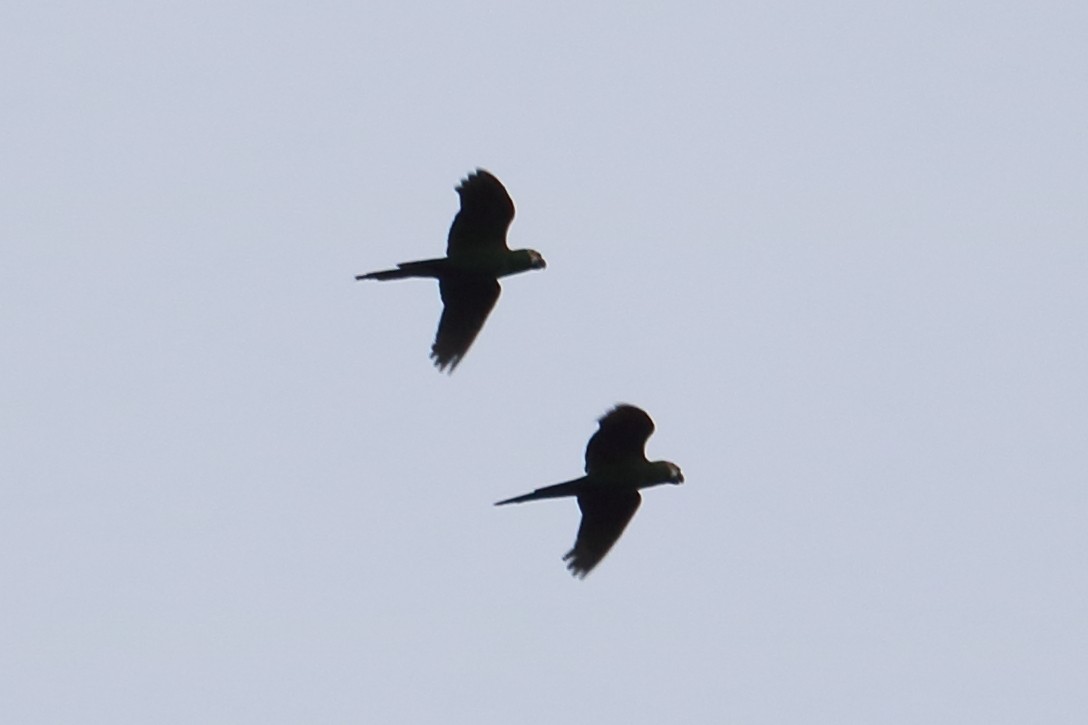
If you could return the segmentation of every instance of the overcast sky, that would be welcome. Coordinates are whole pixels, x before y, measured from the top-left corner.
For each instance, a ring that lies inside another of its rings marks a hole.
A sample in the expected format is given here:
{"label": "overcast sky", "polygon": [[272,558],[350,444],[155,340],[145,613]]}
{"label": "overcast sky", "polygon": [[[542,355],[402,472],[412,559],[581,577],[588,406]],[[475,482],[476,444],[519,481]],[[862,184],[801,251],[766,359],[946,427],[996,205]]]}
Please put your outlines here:
{"label": "overcast sky", "polygon": [[[756,3],[123,2],[6,2],[0,14],[0,718],[7,723],[411,723],[1078,724],[1088,721],[1088,45],[1088,10],[1077,2]],[[479,339],[452,377],[436,372],[427,357],[441,306],[433,281],[355,282],[352,275],[443,253],[459,180],[478,165],[498,175],[518,205],[510,244],[542,251],[548,270],[512,277]],[[575,581],[562,566],[580,517],[572,499],[494,509],[491,502],[579,475],[595,419],[621,400],[644,407],[658,424],[647,453],[682,465],[687,484],[650,490],[624,537],[588,579]]]}

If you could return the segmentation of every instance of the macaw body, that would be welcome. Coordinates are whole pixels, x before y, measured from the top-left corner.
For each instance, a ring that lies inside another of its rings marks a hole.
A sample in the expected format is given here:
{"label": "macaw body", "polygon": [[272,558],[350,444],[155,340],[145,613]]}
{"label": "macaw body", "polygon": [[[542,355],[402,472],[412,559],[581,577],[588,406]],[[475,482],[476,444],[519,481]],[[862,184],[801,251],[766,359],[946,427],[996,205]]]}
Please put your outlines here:
{"label": "macaw body", "polygon": [[398,264],[396,269],[385,270],[356,276],[358,280],[367,279],[384,280],[417,277],[442,279],[455,277],[492,279],[493,280],[546,266],[539,254],[531,250],[484,250],[447,257],[407,262]]}

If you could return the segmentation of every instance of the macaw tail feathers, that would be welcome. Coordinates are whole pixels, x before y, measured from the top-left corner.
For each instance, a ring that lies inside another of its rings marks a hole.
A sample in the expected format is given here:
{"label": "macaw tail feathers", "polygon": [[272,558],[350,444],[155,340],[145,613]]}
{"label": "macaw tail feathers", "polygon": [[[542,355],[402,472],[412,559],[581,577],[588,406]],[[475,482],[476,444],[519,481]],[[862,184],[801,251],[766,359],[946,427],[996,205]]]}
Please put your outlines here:
{"label": "macaw tail feathers", "polygon": [[576,496],[581,492],[586,477],[581,478],[570,481],[539,488],[529,493],[494,503],[496,506],[514,503],[520,503],[537,499]]}
{"label": "macaw tail feathers", "polygon": [[381,281],[414,277],[438,278],[445,269],[448,263],[446,259],[429,259],[398,264],[396,269],[383,270],[355,276],[356,280],[372,279]]}

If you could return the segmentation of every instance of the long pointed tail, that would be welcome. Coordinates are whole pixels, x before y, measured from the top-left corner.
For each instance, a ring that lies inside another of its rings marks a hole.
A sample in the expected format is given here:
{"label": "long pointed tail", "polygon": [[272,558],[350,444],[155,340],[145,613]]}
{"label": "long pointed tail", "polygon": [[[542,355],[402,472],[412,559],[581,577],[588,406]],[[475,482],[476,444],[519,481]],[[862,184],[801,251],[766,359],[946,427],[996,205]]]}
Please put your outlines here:
{"label": "long pointed tail", "polygon": [[439,258],[402,263],[398,264],[396,269],[383,270],[354,276],[356,280],[372,279],[380,281],[413,277],[438,278],[445,269],[448,263],[446,259]]}
{"label": "long pointed tail", "polygon": [[514,503],[520,503],[537,499],[576,496],[581,492],[586,477],[582,477],[577,479],[536,489],[530,493],[497,502],[493,505],[497,506]]}

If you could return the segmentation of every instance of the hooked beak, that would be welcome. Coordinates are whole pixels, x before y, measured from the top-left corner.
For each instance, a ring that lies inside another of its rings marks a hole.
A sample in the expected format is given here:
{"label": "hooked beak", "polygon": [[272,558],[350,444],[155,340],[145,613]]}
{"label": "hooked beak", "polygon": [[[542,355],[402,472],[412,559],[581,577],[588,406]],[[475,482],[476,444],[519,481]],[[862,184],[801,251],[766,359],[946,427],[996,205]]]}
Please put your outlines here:
{"label": "hooked beak", "polygon": [[683,474],[681,470],[677,465],[670,463],[669,465],[671,470],[672,476],[670,482],[674,484],[681,484],[684,482],[684,478]]}

